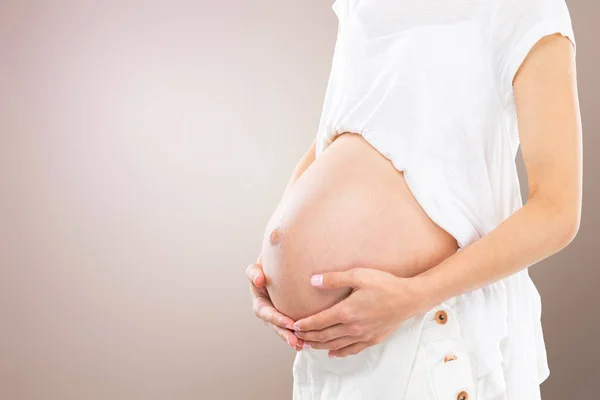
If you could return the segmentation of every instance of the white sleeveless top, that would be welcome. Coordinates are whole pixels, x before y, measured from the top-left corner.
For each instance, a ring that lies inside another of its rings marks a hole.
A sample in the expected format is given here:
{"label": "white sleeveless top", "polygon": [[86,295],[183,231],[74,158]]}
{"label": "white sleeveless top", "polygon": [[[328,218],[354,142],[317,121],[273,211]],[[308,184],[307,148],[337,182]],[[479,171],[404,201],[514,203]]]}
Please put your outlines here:
{"label": "white sleeveless top", "polygon": [[[317,135],[317,158],[339,133],[352,132],[360,134],[399,170],[403,171],[407,183],[416,199],[432,220],[456,238],[460,250],[488,233],[522,206],[515,158],[519,143],[512,79],[531,47],[543,36],[558,32],[575,42],[569,13],[565,0],[336,0],[332,7],[339,19],[338,32],[329,79]],[[461,296],[459,315],[461,328],[475,361],[481,398],[501,387],[510,394],[509,399],[534,399],[532,385],[538,386],[549,374],[541,325],[541,306],[538,292],[525,269],[507,278]]]}

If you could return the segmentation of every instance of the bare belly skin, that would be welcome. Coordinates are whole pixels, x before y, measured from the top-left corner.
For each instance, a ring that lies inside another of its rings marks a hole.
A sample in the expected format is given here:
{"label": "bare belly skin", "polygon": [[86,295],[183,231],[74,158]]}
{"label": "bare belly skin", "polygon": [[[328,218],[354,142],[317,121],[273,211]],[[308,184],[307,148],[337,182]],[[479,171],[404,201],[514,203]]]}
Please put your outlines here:
{"label": "bare belly skin", "polygon": [[352,133],[343,133],[327,148],[296,181],[274,211],[265,231],[262,247],[263,268],[267,279],[267,289],[275,307],[295,321],[330,307],[348,296],[350,289],[327,290],[311,287],[310,277],[316,273],[347,270],[356,267],[373,268],[389,272],[400,277],[411,277],[429,269],[456,252],[458,246],[455,238],[432,221],[415,199],[405,182],[404,177],[388,160],[359,135]]}

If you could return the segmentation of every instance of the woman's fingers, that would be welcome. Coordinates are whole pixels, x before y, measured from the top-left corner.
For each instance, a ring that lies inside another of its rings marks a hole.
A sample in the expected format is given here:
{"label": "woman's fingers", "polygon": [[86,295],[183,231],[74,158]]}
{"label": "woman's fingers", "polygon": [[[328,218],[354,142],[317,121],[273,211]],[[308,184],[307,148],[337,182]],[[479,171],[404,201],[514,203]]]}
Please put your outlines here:
{"label": "woman's fingers", "polygon": [[291,329],[294,321],[276,310],[271,301],[265,288],[266,278],[262,269],[262,256],[259,255],[257,262],[249,265],[246,269],[246,275],[250,282],[250,289],[253,300],[253,306],[255,314],[259,318],[292,347],[298,351],[302,350],[304,344],[304,340],[296,337]]}
{"label": "woman's fingers", "polygon": [[293,323],[293,320],[278,312],[273,306],[269,299],[258,292],[253,300],[255,314],[259,318],[285,341],[292,347],[298,351],[302,350],[302,346],[304,345],[304,340],[296,337],[290,329]]}
{"label": "woman's fingers", "polygon": [[337,350],[332,350],[328,352],[329,357],[345,357],[345,356],[357,354],[371,345],[366,342],[357,342],[355,343]]}
{"label": "woman's fingers", "polygon": [[305,345],[315,349],[337,350],[351,345],[360,341],[358,338],[350,336],[345,336],[343,337],[339,337],[333,340],[325,342],[312,341],[308,340],[305,341]]}
{"label": "woman's fingers", "polygon": [[[292,319],[277,311],[272,304],[266,297],[258,296],[254,298],[254,311],[257,317],[267,322],[282,328],[286,328],[289,330],[291,330],[294,322]],[[290,335],[294,336],[292,332],[290,331]]]}
{"label": "woman's fingers", "polygon": [[298,338],[294,335],[292,331],[277,326],[270,323],[266,324],[271,327],[276,334],[283,340],[287,342],[290,346],[298,351],[302,350],[304,344],[304,340]]}
{"label": "woman's fingers", "polygon": [[249,265],[246,269],[246,275],[250,281],[254,286],[261,287],[265,286],[266,280],[262,269],[262,265],[258,263],[254,263]]}
{"label": "woman's fingers", "polygon": [[250,287],[253,300],[253,305],[256,316],[261,319],[267,322],[284,328],[291,329],[294,322],[293,320],[277,311],[274,307],[265,288],[263,287],[265,278],[260,264],[250,264],[246,270],[246,274],[250,280]]}
{"label": "woman's fingers", "polygon": [[323,330],[303,331],[299,331],[295,332],[296,336],[309,342],[319,342],[323,343],[328,342],[346,336],[354,336],[354,330],[352,327],[345,324],[337,324]]}
{"label": "woman's fingers", "polygon": [[314,286],[325,289],[352,288],[358,287],[362,282],[365,272],[362,268],[354,268],[346,271],[332,272],[321,274],[316,274],[311,277],[311,284]]}
{"label": "woman's fingers", "polygon": [[346,308],[346,299],[325,310],[313,315],[300,320],[293,325],[293,329],[300,332],[304,331],[323,330],[339,323],[349,322],[350,317]]}

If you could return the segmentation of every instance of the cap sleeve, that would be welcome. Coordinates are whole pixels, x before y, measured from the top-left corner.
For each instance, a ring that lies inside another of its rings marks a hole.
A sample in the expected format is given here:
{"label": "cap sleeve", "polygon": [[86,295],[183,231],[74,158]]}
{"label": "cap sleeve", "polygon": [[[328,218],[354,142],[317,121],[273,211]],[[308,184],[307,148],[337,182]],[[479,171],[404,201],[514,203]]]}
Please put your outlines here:
{"label": "cap sleeve", "polygon": [[495,60],[500,76],[502,86],[510,89],[515,75],[522,63],[533,46],[543,37],[550,34],[558,33],[569,38],[576,50],[576,44],[569,11],[565,0],[497,0],[497,5],[492,20],[492,39],[494,44]]}
{"label": "cap sleeve", "polygon": [[333,4],[332,3],[332,8],[339,20],[340,24],[344,24],[352,12],[352,11],[356,6],[359,0],[335,0]]}
{"label": "cap sleeve", "polygon": [[348,9],[348,0],[335,0],[333,4],[332,3],[332,8],[341,23],[346,18]]}

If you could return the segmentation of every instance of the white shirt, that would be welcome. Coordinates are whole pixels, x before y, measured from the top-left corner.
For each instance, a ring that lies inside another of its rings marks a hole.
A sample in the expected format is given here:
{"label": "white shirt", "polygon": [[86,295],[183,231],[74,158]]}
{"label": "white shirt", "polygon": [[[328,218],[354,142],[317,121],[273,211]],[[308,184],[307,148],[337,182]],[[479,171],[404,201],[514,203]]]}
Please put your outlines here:
{"label": "white shirt", "polygon": [[[408,186],[419,203],[432,220],[456,238],[460,250],[490,232],[523,205],[515,161],[519,140],[512,79],[531,47],[543,36],[558,32],[575,42],[569,11],[564,0],[336,0],[332,7],[339,19],[338,33],[317,136],[317,158],[339,133],[358,132],[404,174]],[[537,289],[525,269],[507,278],[461,296],[457,304],[461,330],[473,359],[480,400],[490,398],[493,393],[507,392],[510,400],[532,399],[549,373],[541,324],[541,303]],[[295,371],[301,375],[306,359],[312,353],[303,351],[296,356]],[[312,377],[313,392],[317,391],[319,377]],[[300,399],[299,384],[295,384],[295,399]],[[390,389],[390,398],[401,399],[399,395]],[[411,362],[413,358],[403,355],[401,362]],[[338,398],[331,395],[301,398]],[[377,381],[377,375],[372,372],[368,379]]]}

